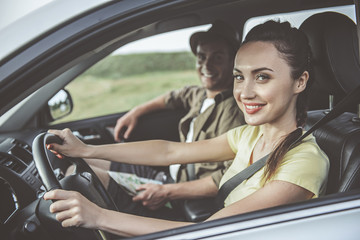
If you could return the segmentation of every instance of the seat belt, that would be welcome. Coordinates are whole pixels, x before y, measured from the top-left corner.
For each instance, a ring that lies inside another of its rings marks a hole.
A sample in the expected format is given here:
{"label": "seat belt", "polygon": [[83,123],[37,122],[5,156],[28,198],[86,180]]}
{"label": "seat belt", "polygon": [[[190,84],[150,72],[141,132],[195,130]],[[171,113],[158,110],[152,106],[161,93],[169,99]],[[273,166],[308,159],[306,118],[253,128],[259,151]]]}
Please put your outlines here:
{"label": "seat belt", "polygon": [[249,178],[257,172],[263,167],[265,166],[266,161],[268,158],[269,154],[267,154],[267,155],[258,160],[231,178],[222,185],[218,192],[216,197],[215,198],[215,202],[219,208],[220,209],[224,207],[224,202],[228,195],[233,191],[235,187],[239,185],[245,180]]}
{"label": "seat belt", "polygon": [[188,177],[188,180],[191,181],[196,179],[195,168],[195,164],[193,163],[189,163],[191,164],[186,164],[186,168]]}
{"label": "seat belt", "polygon": [[[245,180],[249,178],[263,167],[264,167],[267,159],[269,155],[267,155],[262,158],[240,172],[227,181],[221,186],[215,199],[215,203],[216,203],[219,209],[224,208],[224,202],[228,195],[239,185]],[[299,143],[305,138],[317,129],[337,117],[344,112],[345,107],[349,104],[353,104],[355,102],[360,103],[360,84],[347,95],[326,115],[317,122],[307,131],[290,145],[289,149],[293,148],[297,144]]]}

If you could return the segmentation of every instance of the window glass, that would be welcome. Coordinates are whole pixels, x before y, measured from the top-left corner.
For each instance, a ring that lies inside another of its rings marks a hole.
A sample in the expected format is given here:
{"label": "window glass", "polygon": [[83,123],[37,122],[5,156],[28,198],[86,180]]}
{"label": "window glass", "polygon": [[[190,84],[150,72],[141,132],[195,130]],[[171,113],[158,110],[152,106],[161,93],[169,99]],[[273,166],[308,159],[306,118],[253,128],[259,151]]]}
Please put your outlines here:
{"label": "window glass", "polygon": [[191,34],[198,31],[204,31],[208,29],[209,25],[190,28],[166,33],[140,40],[126,45],[115,51],[110,55],[99,62],[65,87],[70,93],[72,97],[74,105],[73,113],[57,122],[56,123],[83,119],[128,111],[133,107],[171,90],[177,89],[187,85],[199,85],[200,83],[195,71],[195,57],[190,50],[189,39]]}
{"label": "window glass", "polygon": [[348,16],[349,17],[356,23],[355,5],[350,5],[348,6],[336,7],[317,9],[303,11],[288,13],[263,16],[258,17],[250,18],[245,24],[243,35],[243,39],[246,36],[247,32],[257,25],[265,22],[272,19],[272,20],[289,21],[292,25],[294,27],[299,27],[304,20],[310,16],[317,13],[328,11],[330,11],[342,13]]}

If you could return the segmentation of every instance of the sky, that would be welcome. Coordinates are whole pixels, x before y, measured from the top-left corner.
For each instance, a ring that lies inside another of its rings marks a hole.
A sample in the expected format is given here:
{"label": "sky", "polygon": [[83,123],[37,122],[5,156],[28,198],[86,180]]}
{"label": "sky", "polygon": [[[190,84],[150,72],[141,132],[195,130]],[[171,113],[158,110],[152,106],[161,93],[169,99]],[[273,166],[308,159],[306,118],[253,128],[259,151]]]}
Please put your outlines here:
{"label": "sky", "polygon": [[212,25],[202,25],[204,26],[194,27],[182,30],[178,30],[173,32],[165,33],[161,34],[134,42],[126,45],[122,47],[118,50],[113,53],[118,54],[124,54],[146,52],[166,52],[173,51],[171,52],[182,51],[191,51],[189,43],[189,39],[191,35],[195,32],[200,31],[205,31],[209,29]]}

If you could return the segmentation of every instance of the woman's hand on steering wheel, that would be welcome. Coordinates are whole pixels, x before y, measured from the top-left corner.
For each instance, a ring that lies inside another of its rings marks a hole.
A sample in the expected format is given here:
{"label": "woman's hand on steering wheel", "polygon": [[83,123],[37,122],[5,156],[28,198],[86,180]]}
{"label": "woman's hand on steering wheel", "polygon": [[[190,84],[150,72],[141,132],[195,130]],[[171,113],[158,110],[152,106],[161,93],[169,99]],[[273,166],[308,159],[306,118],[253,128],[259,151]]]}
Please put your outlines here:
{"label": "woman's hand on steering wheel", "polygon": [[56,215],[56,219],[60,222],[63,227],[72,227],[70,226],[98,229],[99,224],[98,223],[101,218],[104,214],[104,210],[95,204],[90,201],[78,192],[58,189],[56,190],[50,191],[44,194],[44,200],[58,200],[50,205],[50,212],[55,213]]}
{"label": "woman's hand on steering wheel", "polygon": [[61,159],[65,156],[70,157],[79,157],[83,158],[87,156],[85,156],[86,150],[88,146],[75,136],[73,134],[71,130],[67,128],[63,130],[48,130],[48,133],[52,133],[52,134],[56,135],[63,140],[62,144],[53,143],[49,144],[46,145],[47,149],[54,153],[57,157]]}

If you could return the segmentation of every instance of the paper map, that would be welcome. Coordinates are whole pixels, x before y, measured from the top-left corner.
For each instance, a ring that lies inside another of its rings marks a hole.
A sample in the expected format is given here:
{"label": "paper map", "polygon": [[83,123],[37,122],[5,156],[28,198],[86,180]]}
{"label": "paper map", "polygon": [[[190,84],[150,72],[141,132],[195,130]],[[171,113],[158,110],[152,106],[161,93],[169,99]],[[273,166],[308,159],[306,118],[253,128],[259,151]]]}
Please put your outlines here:
{"label": "paper map", "polygon": [[135,196],[139,192],[136,190],[140,185],[148,183],[158,184],[162,184],[162,182],[155,180],[139,177],[137,175],[133,174],[120,172],[108,171],[109,174],[114,180],[116,182],[124,188],[130,195]]}

